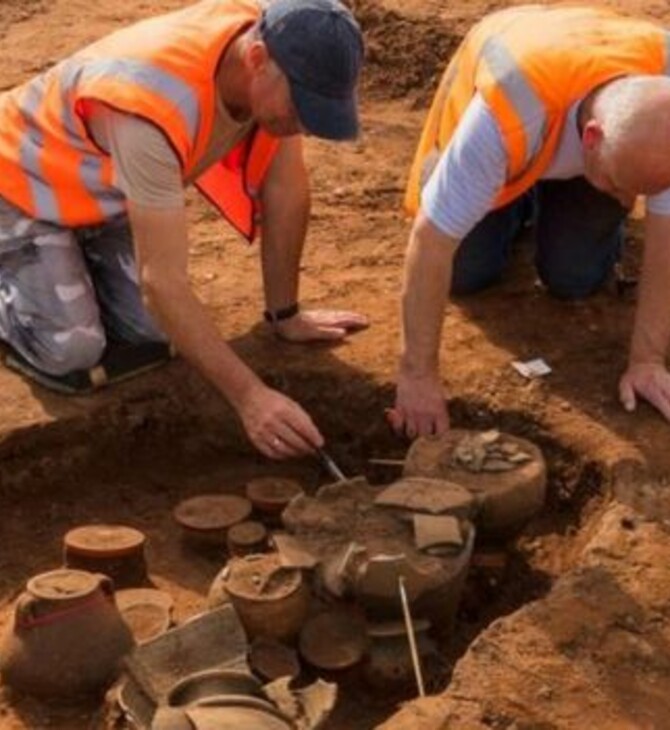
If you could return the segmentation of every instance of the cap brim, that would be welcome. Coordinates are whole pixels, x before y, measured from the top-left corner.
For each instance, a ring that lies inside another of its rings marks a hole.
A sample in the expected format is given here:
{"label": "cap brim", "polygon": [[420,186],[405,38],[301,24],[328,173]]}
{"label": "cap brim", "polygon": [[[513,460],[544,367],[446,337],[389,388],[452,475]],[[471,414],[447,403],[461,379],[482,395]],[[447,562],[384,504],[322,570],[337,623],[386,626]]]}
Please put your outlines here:
{"label": "cap brim", "polygon": [[321,138],[333,140],[350,140],[356,138],[359,132],[359,125],[357,108],[358,104],[355,92],[351,97],[343,98],[326,97],[315,93],[292,82],[291,86],[292,98],[302,125],[309,134]]}

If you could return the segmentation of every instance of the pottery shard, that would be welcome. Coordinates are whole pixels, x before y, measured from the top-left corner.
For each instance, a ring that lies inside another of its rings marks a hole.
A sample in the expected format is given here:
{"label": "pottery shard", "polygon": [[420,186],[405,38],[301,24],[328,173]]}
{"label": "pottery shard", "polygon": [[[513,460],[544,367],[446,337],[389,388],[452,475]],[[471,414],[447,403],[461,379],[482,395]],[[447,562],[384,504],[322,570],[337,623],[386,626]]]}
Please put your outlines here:
{"label": "pottery shard", "polygon": [[482,471],[491,472],[499,472],[508,471],[514,469],[516,465],[510,461],[494,458],[489,458],[484,463],[482,467]]}
{"label": "pottery shard", "polygon": [[310,569],[315,567],[318,561],[317,557],[311,552],[304,543],[294,536],[283,533],[275,533],[272,537],[272,541],[279,554],[279,559],[281,567],[290,568]]}
{"label": "pottery shard", "polygon": [[414,515],[414,530],[416,547],[420,550],[427,550],[438,547],[447,546],[462,547],[464,543],[459,521],[456,517],[449,515],[421,515]]}
{"label": "pottery shard", "polygon": [[415,477],[408,477],[395,482],[382,491],[375,499],[375,504],[379,506],[394,507],[417,512],[421,512],[433,514],[454,513],[461,515],[467,515],[473,510],[475,500],[472,494],[467,490],[454,483],[444,480]]}
{"label": "pottery shard", "polygon": [[493,429],[488,431],[483,432],[476,437],[475,437],[482,445],[487,446],[496,443],[500,439],[501,433],[497,429]]}

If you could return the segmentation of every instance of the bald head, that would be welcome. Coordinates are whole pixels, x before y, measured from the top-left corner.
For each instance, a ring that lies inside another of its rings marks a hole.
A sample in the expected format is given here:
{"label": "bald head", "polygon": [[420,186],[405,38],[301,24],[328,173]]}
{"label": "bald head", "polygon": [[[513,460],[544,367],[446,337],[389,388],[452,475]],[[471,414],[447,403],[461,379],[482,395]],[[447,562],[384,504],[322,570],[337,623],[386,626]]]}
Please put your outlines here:
{"label": "bald head", "polygon": [[[610,181],[614,187],[632,197],[637,194],[652,194],[670,187],[670,78],[662,76],[635,76],[614,80],[595,93],[584,127],[583,139],[587,177],[603,175],[611,177]],[[606,187],[592,180],[601,190]],[[615,191],[605,190],[619,197]]]}

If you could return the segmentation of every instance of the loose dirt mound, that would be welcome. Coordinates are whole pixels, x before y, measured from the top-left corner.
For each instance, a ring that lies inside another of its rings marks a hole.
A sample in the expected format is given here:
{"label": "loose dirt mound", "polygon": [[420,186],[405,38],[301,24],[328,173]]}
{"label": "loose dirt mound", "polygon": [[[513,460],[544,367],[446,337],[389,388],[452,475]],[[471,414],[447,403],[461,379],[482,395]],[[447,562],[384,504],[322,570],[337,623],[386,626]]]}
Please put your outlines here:
{"label": "loose dirt mound", "polygon": [[387,9],[372,0],[356,0],[353,4],[353,9],[365,33],[366,41],[366,63],[365,90],[369,96],[390,99],[400,98],[410,95],[417,105],[424,105],[430,101],[433,92],[449,58],[461,39],[460,34],[454,34],[439,17],[406,17],[393,10]]}

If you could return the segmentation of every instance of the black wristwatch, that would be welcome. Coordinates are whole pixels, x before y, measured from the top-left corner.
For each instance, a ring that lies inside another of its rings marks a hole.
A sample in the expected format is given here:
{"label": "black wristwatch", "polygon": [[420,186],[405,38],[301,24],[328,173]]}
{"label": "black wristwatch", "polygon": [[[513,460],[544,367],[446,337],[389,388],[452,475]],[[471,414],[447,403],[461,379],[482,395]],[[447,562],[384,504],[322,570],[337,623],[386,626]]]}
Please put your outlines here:
{"label": "black wristwatch", "polygon": [[264,310],[263,316],[266,322],[273,324],[289,319],[295,316],[300,311],[299,303],[296,302],[291,305],[277,310]]}

